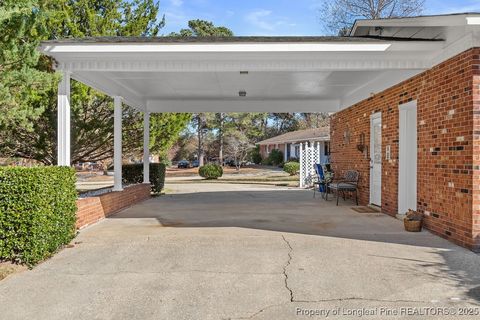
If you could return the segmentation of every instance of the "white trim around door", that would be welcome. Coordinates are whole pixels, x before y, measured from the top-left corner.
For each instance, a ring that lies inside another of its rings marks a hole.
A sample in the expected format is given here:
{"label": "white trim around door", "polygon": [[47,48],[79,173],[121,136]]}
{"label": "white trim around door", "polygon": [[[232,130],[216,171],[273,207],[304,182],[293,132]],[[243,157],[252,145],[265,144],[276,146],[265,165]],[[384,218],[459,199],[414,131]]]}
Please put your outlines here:
{"label": "white trim around door", "polygon": [[370,189],[370,203],[377,206],[381,206],[382,180],[382,161],[383,157],[382,148],[382,116],[381,112],[370,115]]}
{"label": "white trim around door", "polygon": [[416,210],[417,208],[417,165],[418,153],[417,130],[417,101],[413,101],[399,106],[399,152],[398,197],[398,214],[406,214],[409,209]]}

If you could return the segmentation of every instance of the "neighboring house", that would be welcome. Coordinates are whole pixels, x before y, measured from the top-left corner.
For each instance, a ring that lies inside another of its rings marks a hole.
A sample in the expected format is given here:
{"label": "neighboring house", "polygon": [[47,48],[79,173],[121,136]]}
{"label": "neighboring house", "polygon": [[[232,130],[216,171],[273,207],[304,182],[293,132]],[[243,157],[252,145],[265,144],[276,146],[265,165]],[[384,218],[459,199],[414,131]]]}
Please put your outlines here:
{"label": "neighboring house", "polygon": [[292,158],[300,158],[300,144],[308,143],[310,146],[319,142],[321,151],[320,156],[320,163],[329,163],[330,143],[330,127],[323,127],[325,128],[320,128],[301,130],[290,132],[274,137],[258,142],[257,144],[260,148],[260,153],[263,159],[267,159],[272,150],[276,149],[282,151],[285,161]]}

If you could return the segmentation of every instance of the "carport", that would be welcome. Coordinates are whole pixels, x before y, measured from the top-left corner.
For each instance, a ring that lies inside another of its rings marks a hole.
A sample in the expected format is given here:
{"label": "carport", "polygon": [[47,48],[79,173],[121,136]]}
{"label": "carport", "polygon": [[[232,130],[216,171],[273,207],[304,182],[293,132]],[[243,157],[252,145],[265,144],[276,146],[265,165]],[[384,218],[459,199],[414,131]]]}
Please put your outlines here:
{"label": "carport", "polygon": [[[76,319],[107,318],[152,319],[164,318],[251,319],[289,319],[300,316],[311,317],[314,311],[343,310],[337,318],[357,318],[367,310],[385,310],[368,318],[382,319],[410,315],[396,312],[417,312],[412,319],[424,319],[427,311],[434,318],[459,318],[460,311],[477,318],[480,298],[480,256],[427,232],[406,233],[401,222],[376,212],[353,211],[350,203],[335,204],[312,197],[310,192],[300,189],[239,184],[227,189],[223,183],[178,186],[168,197],[152,198],[129,208],[81,232],[73,244],[30,272],[0,282],[0,300],[10,307],[2,311],[5,318]],[[77,39],[43,42],[41,51],[57,60],[57,70],[62,73],[58,99],[58,165],[70,166],[70,79],[78,80],[113,97],[115,102],[115,190],[122,190],[121,171],[122,103],[144,112],[144,174],[148,183],[148,164],[149,114],[158,112],[338,112],[332,119],[334,143],[340,146],[334,160],[344,160],[346,166],[359,166],[368,177],[370,160],[378,156],[384,177],[380,190],[389,192],[388,205],[382,211],[393,210],[402,157],[396,147],[403,140],[400,123],[418,123],[417,157],[422,156],[419,168],[419,195],[428,193],[442,209],[431,209],[432,231],[450,240],[443,231],[452,232],[451,226],[459,222],[457,233],[474,244],[480,239],[479,210],[479,171],[480,49],[480,14],[457,15],[357,22],[349,37],[262,37],[174,39],[170,38],[111,38]],[[361,153],[358,147],[359,133],[365,133],[364,140],[377,136],[381,142],[379,152]],[[420,104],[418,122],[408,117],[416,98]],[[443,136],[437,123],[444,121],[450,126]],[[415,150],[408,149],[409,158],[415,158]],[[448,138],[461,147],[446,145]],[[375,135],[376,129],[386,129],[383,135]],[[411,97],[411,92],[428,92]]]}
{"label": "carport", "polygon": [[115,103],[114,154],[115,179],[114,190],[122,190],[121,177],[122,141],[122,103],[127,104],[144,112],[144,164],[145,182],[148,182],[149,171],[148,160],[149,114],[161,112],[336,112],[392,85],[407,79],[431,67],[446,54],[443,50],[445,43],[437,38],[436,27],[425,29],[420,39],[408,37],[404,31],[401,37],[364,36],[334,37],[244,37],[222,38],[125,38],[117,37],[57,40],[42,42],[41,51],[57,60],[56,68],[62,75],[58,93],[58,165],[70,166],[70,79],[75,79],[112,97]]}

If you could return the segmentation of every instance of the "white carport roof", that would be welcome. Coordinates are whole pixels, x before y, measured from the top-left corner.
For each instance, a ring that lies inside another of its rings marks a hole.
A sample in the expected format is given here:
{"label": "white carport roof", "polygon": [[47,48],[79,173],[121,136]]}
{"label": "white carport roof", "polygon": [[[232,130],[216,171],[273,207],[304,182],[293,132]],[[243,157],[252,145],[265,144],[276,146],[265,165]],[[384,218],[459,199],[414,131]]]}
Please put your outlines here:
{"label": "white carport roof", "polygon": [[[381,20],[356,21],[352,34],[347,37],[244,37],[222,38],[168,38],[164,37],[148,38],[105,38],[71,39],[42,42],[41,51],[57,60],[57,69],[66,73],[75,79],[112,96],[121,96],[126,103],[141,110],[152,112],[214,112],[223,111],[246,112],[334,112],[346,107],[388,87],[407,79],[469,48],[479,45],[480,14],[463,14],[457,15]],[[246,91],[246,97],[239,97],[239,91]]]}

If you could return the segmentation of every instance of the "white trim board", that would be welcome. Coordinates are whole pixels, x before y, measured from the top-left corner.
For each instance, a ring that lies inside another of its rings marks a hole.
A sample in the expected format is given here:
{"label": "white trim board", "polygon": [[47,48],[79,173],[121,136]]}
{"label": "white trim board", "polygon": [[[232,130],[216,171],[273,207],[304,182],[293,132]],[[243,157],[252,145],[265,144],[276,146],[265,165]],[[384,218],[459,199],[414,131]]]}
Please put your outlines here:
{"label": "white trim board", "polygon": [[374,147],[374,136],[372,131],[373,125],[374,120],[380,120],[382,134],[383,136],[382,117],[382,112],[378,112],[370,115],[370,123],[369,127],[370,133],[370,162],[369,167],[370,167],[369,171],[370,175],[369,184],[370,182],[369,189],[369,203],[378,206],[382,206],[382,177],[383,163],[382,165],[383,159],[383,145],[381,148],[382,160],[380,164],[380,191],[378,204],[373,198],[373,191],[372,193],[374,181],[373,173],[374,169],[373,164],[373,158],[372,158]]}
{"label": "white trim board", "polygon": [[417,208],[417,180],[418,158],[418,136],[417,101],[412,101],[405,104],[399,105],[399,156],[398,185],[398,214],[406,214],[409,209],[416,210]]}

